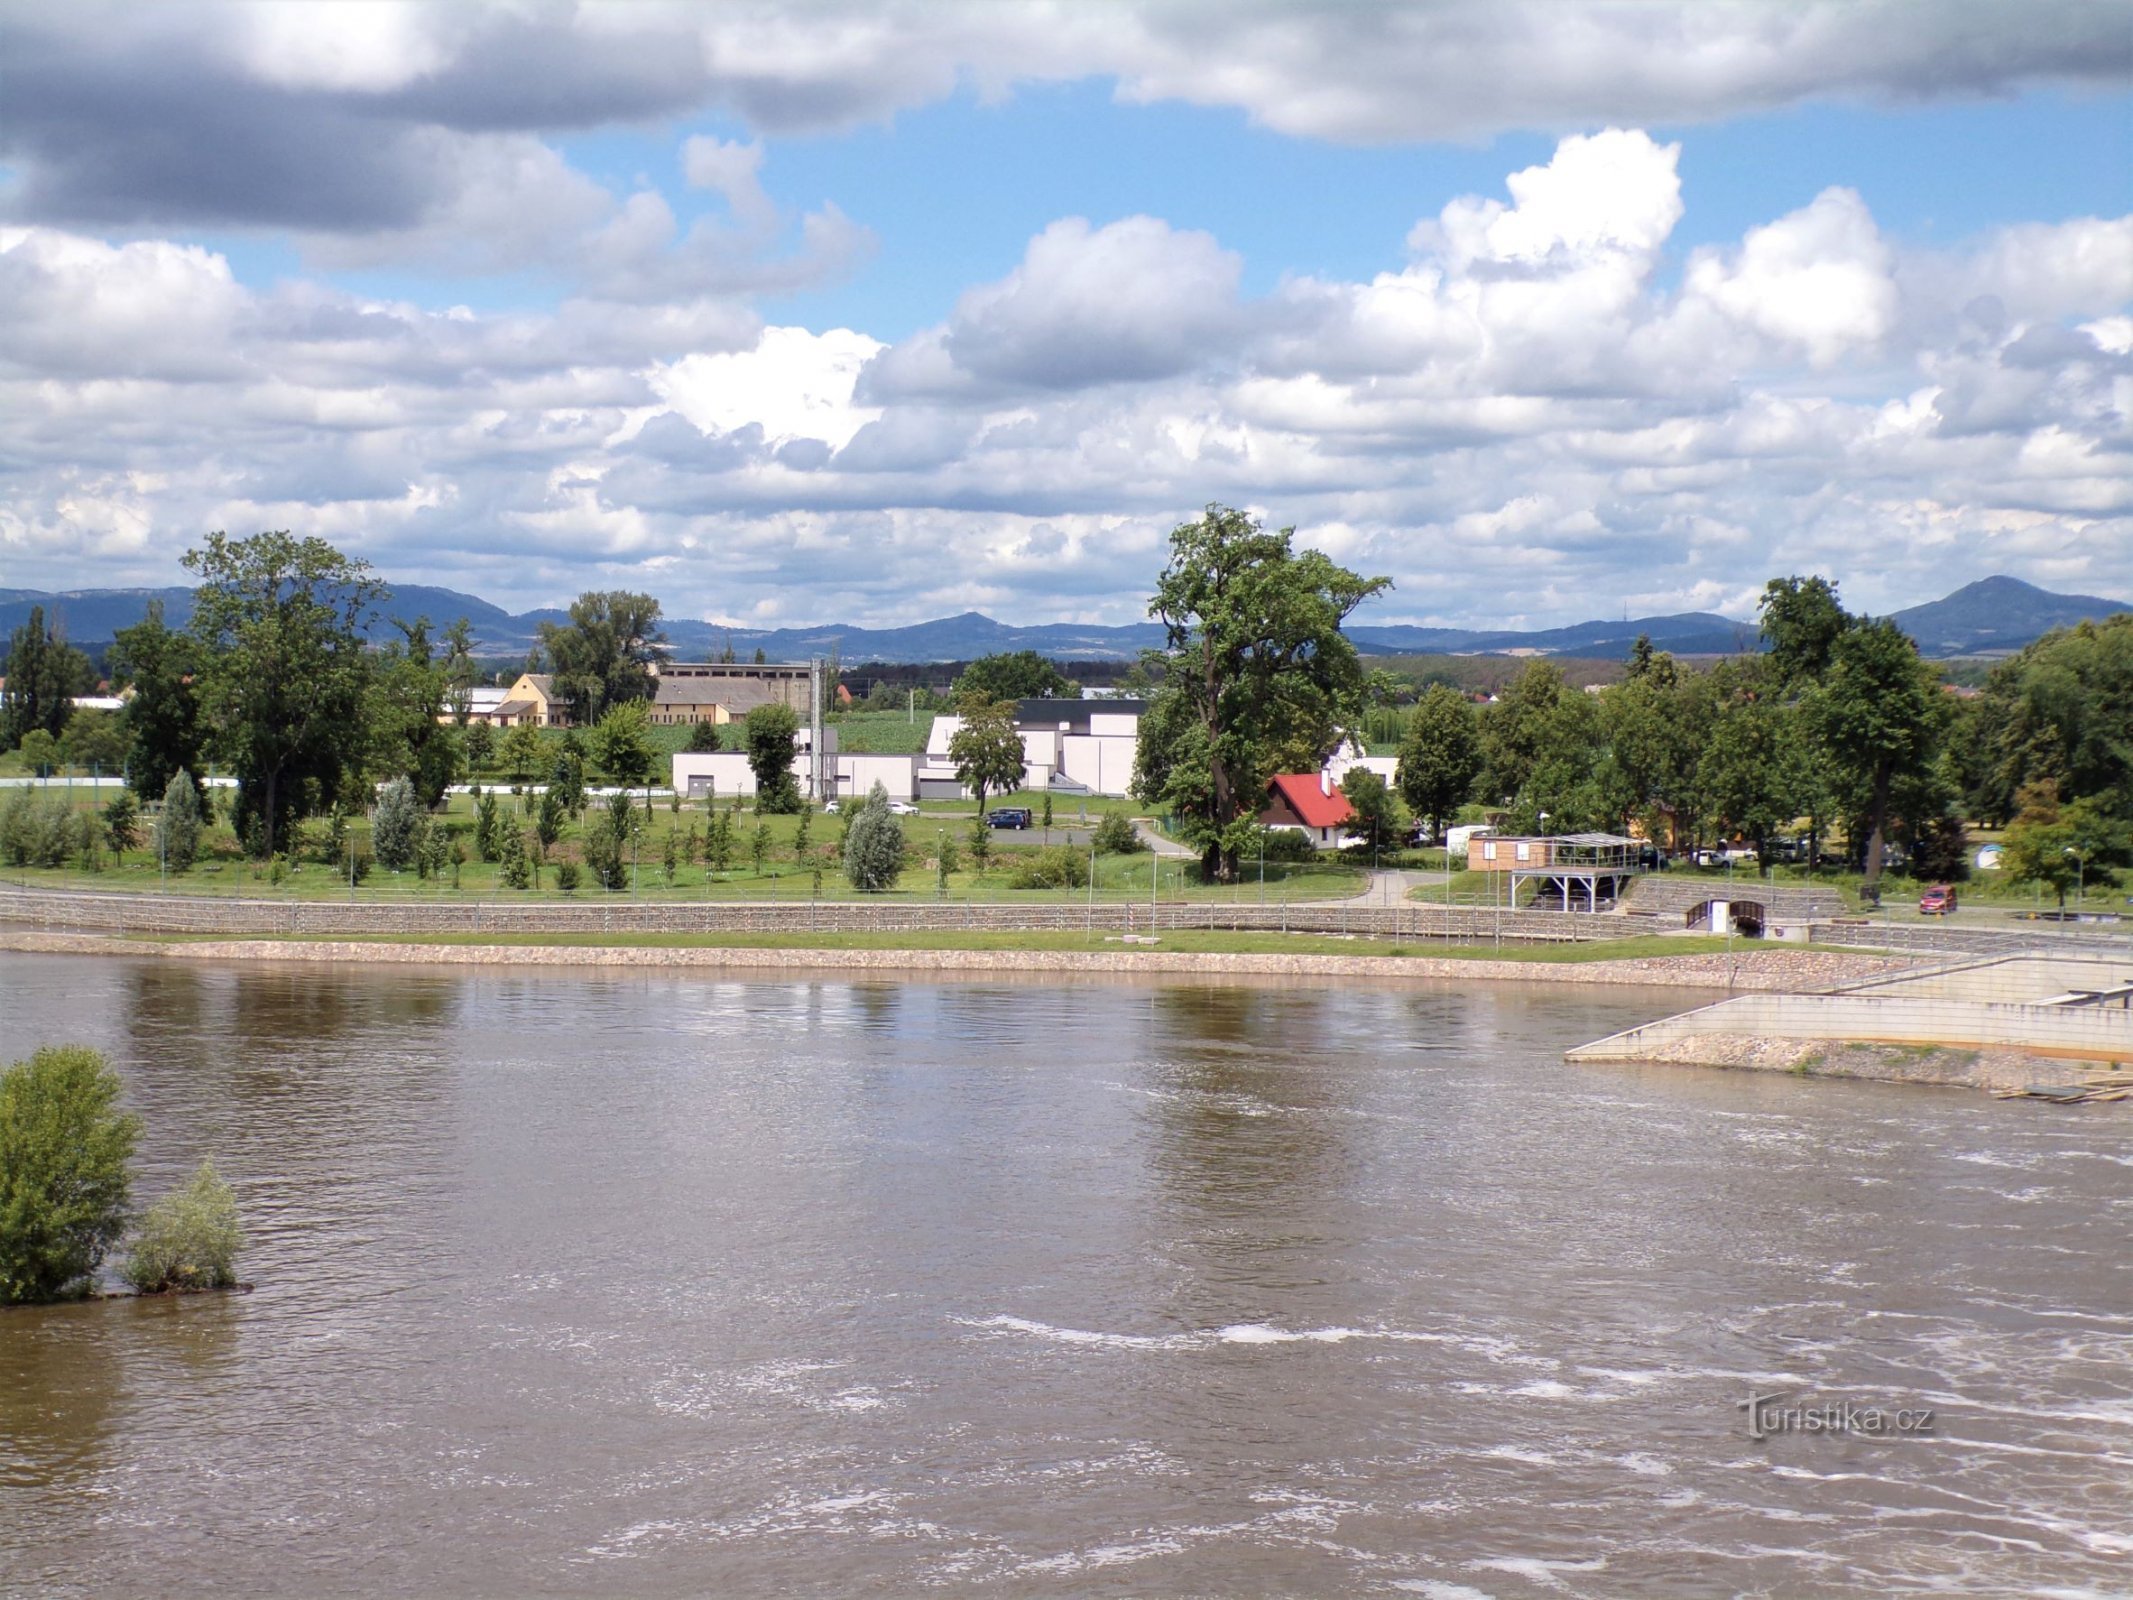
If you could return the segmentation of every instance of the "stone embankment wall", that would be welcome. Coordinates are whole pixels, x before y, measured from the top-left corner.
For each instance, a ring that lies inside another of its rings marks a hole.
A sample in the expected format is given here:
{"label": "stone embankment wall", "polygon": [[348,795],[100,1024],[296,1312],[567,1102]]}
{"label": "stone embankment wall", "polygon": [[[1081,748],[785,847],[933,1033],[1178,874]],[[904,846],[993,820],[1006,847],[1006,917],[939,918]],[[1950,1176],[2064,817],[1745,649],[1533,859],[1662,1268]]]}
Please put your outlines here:
{"label": "stone embankment wall", "polygon": [[1738,992],[1834,986],[1901,965],[1890,957],[1768,948],[1729,956],[1712,954],[1570,962],[1527,962],[1433,957],[1199,952],[1145,948],[1093,951],[923,949],[859,949],[721,946],[526,945],[507,942],[459,945],[261,938],[170,943],[77,932],[44,932],[0,923],[0,948],[58,954],[98,954],[214,961],[284,961],[320,964],[371,963],[424,966],[609,967],[708,969],[771,977],[806,972],[964,973],[1107,977],[1188,975],[1196,981],[1256,981],[1299,978],[1410,981],[1417,979],[1680,987]]}
{"label": "stone embankment wall", "polygon": [[1571,1061],[1641,1060],[1700,1061],[1711,1053],[1716,1038],[1854,1045],[1878,1044],[2006,1049],[2041,1056],[2133,1061],[2133,1012],[2110,1008],[1968,1001],[1939,997],[1902,998],[1893,994],[1769,994],[1744,996],[1650,1023],[1567,1053]]}

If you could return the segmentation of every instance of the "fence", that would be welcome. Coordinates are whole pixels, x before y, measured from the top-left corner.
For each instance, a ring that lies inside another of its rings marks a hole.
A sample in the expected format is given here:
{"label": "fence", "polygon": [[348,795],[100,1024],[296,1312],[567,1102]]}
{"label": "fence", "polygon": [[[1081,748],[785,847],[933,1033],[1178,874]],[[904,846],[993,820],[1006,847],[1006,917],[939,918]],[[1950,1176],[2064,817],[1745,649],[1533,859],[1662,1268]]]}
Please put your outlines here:
{"label": "fence", "polygon": [[253,899],[30,889],[0,886],[0,919],[54,930],[303,937],[408,934],[572,934],[577,935],[1021,931],[1138,934],[1186,931],[1275,932],[1466,944],[1582,941],[1634,933],[1621,920],[1582,914],[1349,902],[1308,906],[1207,901],[1050,903],[894,900],[862,901],[634,901],[601,897],[577,901],[501,900],[350,901]]}

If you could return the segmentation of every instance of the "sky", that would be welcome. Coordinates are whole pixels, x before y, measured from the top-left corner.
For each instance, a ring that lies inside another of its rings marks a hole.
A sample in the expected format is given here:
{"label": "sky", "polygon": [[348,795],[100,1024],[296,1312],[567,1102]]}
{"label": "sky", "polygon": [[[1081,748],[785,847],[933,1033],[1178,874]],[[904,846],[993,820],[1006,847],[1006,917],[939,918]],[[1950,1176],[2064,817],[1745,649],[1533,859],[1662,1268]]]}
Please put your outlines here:
{"label": "sky", "polygon": [[975,609],[1013,623],[1140,619],[1171,529],[1213,501],[1238,506],[1392,587],[1367,620],[1513,628],[1702,609],[1746,617],[1769,576],[1826,574],[1854,609],[1888,612],[1998,572],[2059,590],[2133,598],[2133,10],[2115,0],[1457,0],[1382,6],[1219,0],[843,4],[103,3],[0,3],[0,589],[180,584],[180,556],[210,530],[317,533],[399,581],[444,584],[520,610],[600,587],[651,591],[671,614],[752,626],[907,623]]}

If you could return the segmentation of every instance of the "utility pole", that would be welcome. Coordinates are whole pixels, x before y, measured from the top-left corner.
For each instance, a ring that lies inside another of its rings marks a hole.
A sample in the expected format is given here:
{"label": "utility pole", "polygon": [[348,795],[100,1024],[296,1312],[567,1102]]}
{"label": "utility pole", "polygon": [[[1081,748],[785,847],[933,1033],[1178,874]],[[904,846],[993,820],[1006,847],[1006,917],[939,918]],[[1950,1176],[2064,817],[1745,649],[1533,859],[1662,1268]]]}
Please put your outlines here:
{"label": "utility pole", "polygon": [[810,679],[811,713],[810,718],[809,795],[810,801],[818,801],[823,797],[822,762],[824,737],[823,724],[823,661],[820,656],[810,657]]}

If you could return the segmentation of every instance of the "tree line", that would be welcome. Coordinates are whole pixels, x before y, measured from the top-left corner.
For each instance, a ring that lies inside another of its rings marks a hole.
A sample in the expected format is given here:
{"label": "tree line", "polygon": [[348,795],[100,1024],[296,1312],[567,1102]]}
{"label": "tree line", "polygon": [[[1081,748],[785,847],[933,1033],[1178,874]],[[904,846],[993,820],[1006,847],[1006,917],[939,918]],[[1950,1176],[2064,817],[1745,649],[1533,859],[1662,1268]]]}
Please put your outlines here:
{"label": "tree line", "polygon": [[[369,808],[381,783],[404,779],[417,805],[432,809],[496,744],[490,728],[468,725],[469,695],[478,675],[465,618],[434,634],[428,618],[395,622],[383,643],[376,642],[380,604],[391,597],[370,567],[317,538],[299,538],[284,530],[235,540],[218,531],[182,559],[197,581],[193,617],[184,629],[169,628],[156,602],[141,622],[117,634],[108,658],[112,677],[129,691],[102,754],[141,800],[166,801],[182,787],[196,812],[211,806],[204,782],[210,764],[237,780],[232,826],[250,855],[272,859],[304,820]],[[666,647],[655,598],[618,591],[584,593],[571,605],[567,622],[542,624],[540,652],[553,667],[555,693],[587,736],[559,758],[581,775],[588,749],[613,778],[630,785],[647,782],[655,763],[643,717]],[[94,686],[86,658],[35,610],[9,641],[7,689],[0,697],[0,748],[20,748],[34,764],[51,761],[75,736],[73,700]],[[525,765],[543,759],[541,741],[529,729],[506,733],[504,755]]]}
{"label": "tree line", "polygon": [[[1485,705],[1439,683],[1401,710],[1395,785],[1357,768],[1344,785],[1357,817],[1350,833],[1373,844],[1398,837],[1402,806],[1438,832],[1467,805],[1484,806],[1511,832],[1638,832],[1675,850],[1712,840],[1746,840],[1766,862],[1778,837],[1804,820],[1810,860],[1837,834],[1872,900],[1891,844],[1907,850],[1919,875],[1954,880],[1967,874],[1966,818],[2013,825],[2007,844],[2017,870],[2073,875],[2127,859],[2133,812],[2133,614],[2052,634],[1996,669],[1975,699],[1953,693],[1894,621],[1847,612],[1832,581],[1793,575],[1768,582],[1757,606],[1763,650],[1693,667],[1638,640],[1621,682],[1589,693],[1547,660],[1528,661],[1502,693]],[[1210,881],[1235,878],[1275,773],[1310,772],[1401,694],[1401,686],[1366,668],[1340,627],[1360,603],[1391,588],[1389,579],[1361,577],[1229,507],[1215,506],[1177,530],[1149,609],[1168,637],[1142,664],[1153,689],[1139,747],[1135,794],[1166,811],[1199,849]]]}

